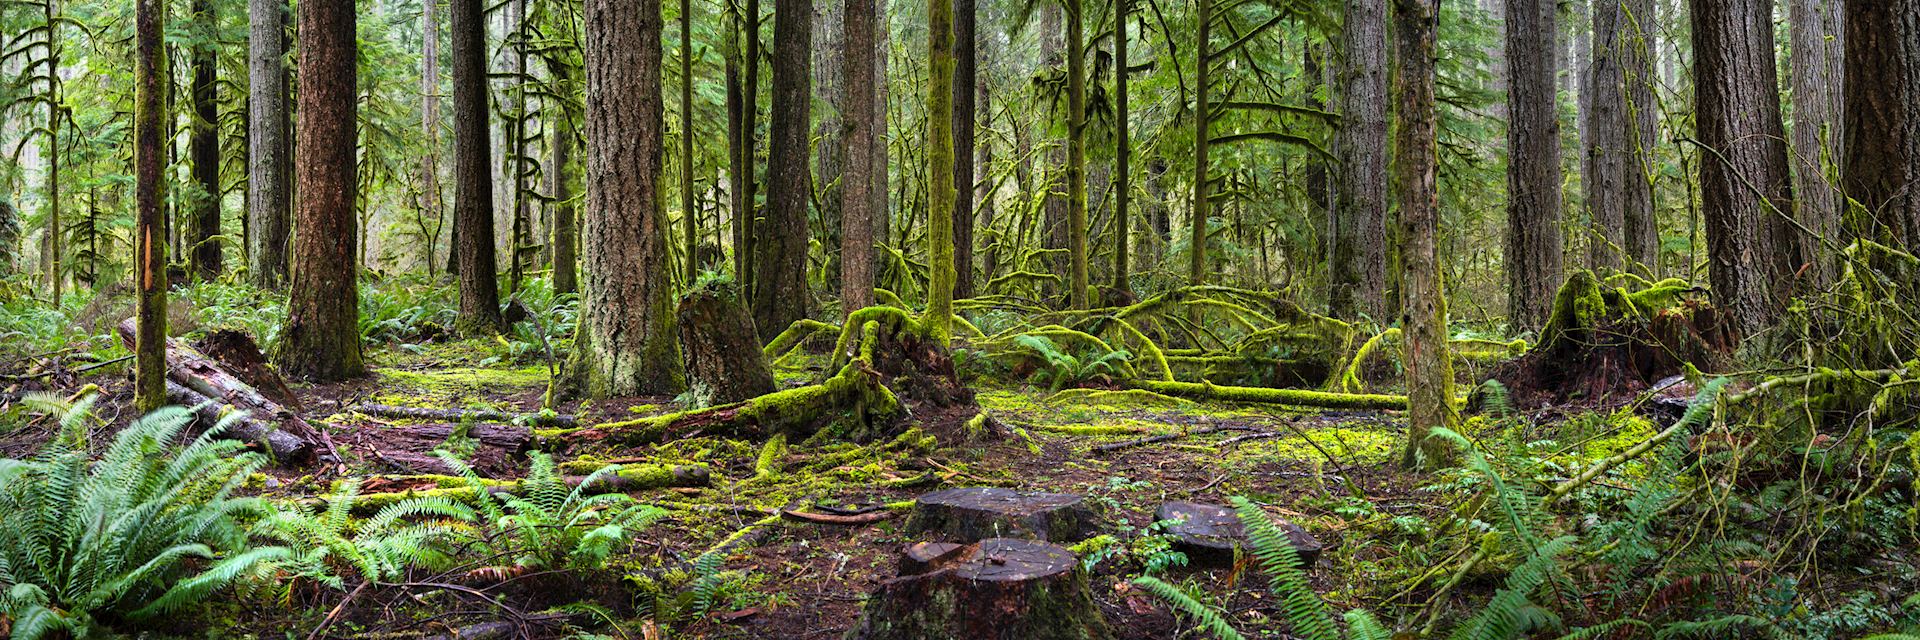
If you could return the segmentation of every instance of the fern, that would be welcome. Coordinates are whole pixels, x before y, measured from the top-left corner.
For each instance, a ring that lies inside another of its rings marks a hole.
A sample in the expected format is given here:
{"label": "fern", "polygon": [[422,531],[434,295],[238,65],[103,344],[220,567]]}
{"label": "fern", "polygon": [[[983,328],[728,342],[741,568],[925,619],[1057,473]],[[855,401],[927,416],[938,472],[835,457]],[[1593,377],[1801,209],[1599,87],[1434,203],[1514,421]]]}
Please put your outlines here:
{"label": "fern", "polygon": [[1536,548],[1522,564],[1514,569],[1490,602],[1471,619],[1448,637],[1452,640],[1511,640],[1539,625],[1526,623],[1539,618],[1530,601],[1531,595],[1550,579],[1558,556],[1570,548],[1575,538],[1566,535],[1547,542]]}
{"label": "fern", "polygon": [[1140,576],[1133,579],[1132,584],[1159,598],[1170,605],[1180,615],[1194,623],[1196,627],[1219,640],[1240,640],[1244,638],[1225,618],[1221,612],[1197,599],[1185,591],[1169,583],[1151,576]]}
{"label": "fern", "polygon": [[1339,634],[1324,603],[1310,587],[1296,551],[1287,535],[1278,528],[1261,508],[1243,497],[1235,496],[1230,501],[1248,537],[1251,552],[1259,561],[1262,569],[1269,575],[1269,589],[1280,598],[1294,633],[1308,640],[1339,640]]}
{"label": "fern", "polygon": [[283,542],[295,551],[276,566],[292,574],[339,588],[345,587],[341,569],[346,568],[366,582],[391,581],[412,567],[443,567],[452,554],[447,547],[454,538],[470,531],[468,524],[475,517],[472,508],[443,497],[417,497],[390,504],[357,524],[349,517],[359,498],[359,479],[344,480],[336,493],[329,497],[324,511],[312,505],[277,511],[256,525],[255,534]]}
{"label": "fern", "polygon": [[1765,637],[1777,638],[1784,637],[1783,631],[1771,621],[1755,616],[1740,614],[1733,614],[1700,621],[1689,621],[1670,623],[1660,628],[1655,634],[1655,640],[1665,640],[1671,638],[1698,638],[1759,637],[1743,631],[1756,631]]}

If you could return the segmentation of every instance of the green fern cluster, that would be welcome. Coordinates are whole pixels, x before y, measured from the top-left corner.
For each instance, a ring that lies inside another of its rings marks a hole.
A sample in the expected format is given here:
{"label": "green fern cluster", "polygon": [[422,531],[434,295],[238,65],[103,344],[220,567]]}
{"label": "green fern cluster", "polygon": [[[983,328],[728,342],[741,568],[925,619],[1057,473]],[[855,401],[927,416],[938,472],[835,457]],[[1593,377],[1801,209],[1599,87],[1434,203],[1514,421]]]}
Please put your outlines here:
{"label": "green fern cluster", "polygon": [[[667,515],[663,509],[640,503],[628,495],[619,493],[589,494],[585,489],[620,470],[618,465],[604,467],[570,488],[550,456],[538,451],[530,453],[530,473],[520,484],[520,494],[498,494],[476,489],[478,510],[517,555],[515,565],[529,569],[599,569],[630,533],[644,528]],[[440,458],[465,476],[473,488],[484,484],[468,464],[443,453]]]}
{"label": "green fern cluster", "polygon": [[1032,375],[1032,380],[1037,384],[1047,384],[1052,391],[1106,377],[1110,378],[1120,373],[1120,368],[1132,358],[1131,354],[1124,350],[1107,351],[1088,358],[1077,356],[1062,349],[1046,336],[1024,335],[1014,336],[1014,342],[1035,359],[1040,365]]}
{"label": "green fern cluster", "polygon": [[344,481],[337,494],[327,497],[324,508],[312,505],[277,510],[254,527],[257,536],[280,541],[294,551],[292,556],[278,563],[278,567],[292,575],[320,582],[337,589],[344,588],[343,571],[350,570],[365,582],[393,581],[411,567],[442,567],[452,558],[451,542],[472,533],[473,509],[444,497],[415,497],[386,506],[370,518],[357,521],[350,516],[359,496],[360,481],[356,478]]}
{"label": "green fern cluster", "polygon": [[290,555],[284,547],[249,547],[241,516],[259,513],[259,501],[232,494],[263,462],[259,456],[244,452],[242,442],[213,438],[230,420],[170,452],[194,418],[190,410],[178,407],[163,408],[132,423],[95,459],[84,445],[89,399],[61,415],[62,434],[30,460],[0,460],[0,615],[13,620],[13,639],[27,640],[58,635],[84,636],[108,622],[144,620],[202,600],[211,593]]}

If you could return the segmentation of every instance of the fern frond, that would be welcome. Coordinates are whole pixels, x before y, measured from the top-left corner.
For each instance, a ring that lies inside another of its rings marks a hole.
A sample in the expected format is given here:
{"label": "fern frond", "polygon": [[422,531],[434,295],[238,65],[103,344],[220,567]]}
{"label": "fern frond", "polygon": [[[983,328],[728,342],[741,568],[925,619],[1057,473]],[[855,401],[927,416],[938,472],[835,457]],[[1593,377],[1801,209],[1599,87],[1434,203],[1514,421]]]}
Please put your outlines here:
{"label": "fern frond", "polygon": [[1325,604],[1311,588],[1290,538],[1274,524],[1264,510],[1243,497],[1235,496],[1230,500],[1248,538],[1251,551],[1269,577],[1269,586],[1274,595],[1280,598],[1294,633],[1309,640],[1339,640],[1338,631]]}
{"label": "fern frond", "polygon": [[1196,628],[1219,640],[1245,640],[1243,636],[1231,626],[1222,612],[1200,601],[1180,588],[1152,576],[1140,576],[1131,581],[1133,585],[1157,597],[1174,609],[1176,613],[1192,622]]}

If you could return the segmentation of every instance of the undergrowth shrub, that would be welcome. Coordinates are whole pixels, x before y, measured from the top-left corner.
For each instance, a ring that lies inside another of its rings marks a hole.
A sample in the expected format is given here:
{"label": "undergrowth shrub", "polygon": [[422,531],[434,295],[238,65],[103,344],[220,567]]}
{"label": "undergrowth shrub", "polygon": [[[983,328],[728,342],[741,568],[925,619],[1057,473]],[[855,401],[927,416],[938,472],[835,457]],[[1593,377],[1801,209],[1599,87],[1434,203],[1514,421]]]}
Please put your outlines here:
{"label": "undergrowth shrub", "polygon": [[[587,487],[618,472],[618,464],[602,468],[571,487],[548,454],[530,451],[530,470],[516,494],[497,494],[484,490],[476,490],[477,513],[485,519],[488,546],[511,554],[515,571],[569,569],[591,571],[603,568],[610,555],[628,541],[630,535],[667,516],[667,511],[639,502],[625,493],[588,494]],[[485,484],[468,464],[443,452],[439,457],[467,479],[468,486],[481,487]]]}

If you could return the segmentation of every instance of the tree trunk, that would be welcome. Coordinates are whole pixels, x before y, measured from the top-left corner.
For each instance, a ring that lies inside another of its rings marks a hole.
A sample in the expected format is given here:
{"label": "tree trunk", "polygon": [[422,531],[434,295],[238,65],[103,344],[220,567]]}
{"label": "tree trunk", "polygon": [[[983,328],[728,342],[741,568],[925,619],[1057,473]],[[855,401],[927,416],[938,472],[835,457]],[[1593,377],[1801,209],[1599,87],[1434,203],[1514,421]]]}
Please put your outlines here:
{"label": "tree trunk", "polygon": [[291,230],[289,186],[285,169],[290,154],[288,144],[287,71],[282,60],[286,50],[285,20],[286,4],[284,0],[249,0],[249,109],[248,134],[249,234],[250,280],[255,286],[276,291],[285,284],[288,274],[287,250]]}
{"label": "tree trunk", "polygon": [[[993,135],[975,136],[975,201],[978,211],[976,236],[980,237],[981,251],[979,282],[990,282],[997,274],[997,266],[1002,246],[1009,239],[996,228],[997,211],[993,201],[994,183],[992,176],[993,158]],[[975,90],[975,107],[979,118],[975,128],[991,131],[992,111],[987,77],[976,73]],[[976,285],[972,295],[985,294],[984,285]]]}
{"label": "tree trunk", "polygon": [[953,298],[971,298],[976,294],[974,281],[975,205],[974,199],[975,167],[971,157],[975,144],[976,115],[975,88],[977,77],[977,14],[975,0],[951,0],[955,17],[953,39],[956,62],[951,90],[955,197],[952,218],[955,274]]}
{"label": "tree trunk", "polygon": [[1193,177],[1190,216],[1189,261],[1189,286],[1201,286],[1206,282],[1206,255],[1208,239],[1208,147],[1210,134],[1209,85],[1209,70],[1210,28],[1212,20],[1212,0],[1196,0],[1198,31],[1195,49],[1195,107],[1193,112],[1194,130]]}
{"label": "tree trunk", "polygon": [[[1842,87],[1845,69],[1843,63],[1843,0],[1790,0],[1791,77],[1793,102],[1792,147],[1796,219],[1822,238],[1839,239],[1840,206],[1838,166],[1842,161],[1842,130],[1840,119],[1843,103]],[[1800,259],[1813,263],[1814,285],[1831,283],[1839,271],[1836,259],[1823,251],[1819,237],[1800,235],[1797,245]]]}
{"label": "tree trunk", "polygon": [[744,286],[748,284],[745,245],[750,230],[751,210],[746,194],[746,183],[750,178],[750,156],[743,150],[747,140],[744,125],[745,111],[749,108],[744,104],[742,81],[742,42],[744,38],[744,25],[737,3],[726,3],[728,24],[724,75],[728,144],[728,156],[729,216],[731,224],[729,240],[734,252],[732,268],[736,278]]}
{"label": "tree trunk", "polygon": [[[1068,110],[1069,135],[1068,144],[1068,243],[1071,273],[1068,295],[1070,307],[1074,309],[1088,309],[1089,268],[1088,259],[1089,244],[1086,147],[1086,72],[1083,0],[1062,0],[1066,4],[1067,36]],[[1202,26],[1201,30],[1204,39],[1206,27]]]}
{"label": "tree trunk", "polygon": [[1880,240],[1910,247],[1920,243],[1920,0],[1848,0],[1844,40],[1846,101],[1844,117],[1846,156],[1844,189],[1848,198],[1864,207],[1864,215],[1853,215],[1846,223],[1852,236]]}
{"label": "tree trunk", "polygon": [[[845,187],[843,168],[845,160],[841,138],[844,134],[844,94],[846,43],[843,2],[813,2],[812,90],[816,101],[834,107],[813,113],[813,145],[811,187],[823,247],[836,247],[840,244],[842,204],[839,194]],[[827,250],[822,279],[830,287],[838,286],[845,258]]]}
{"label": "tree trunk", "polygon": [[1401,63],[1398,112],[1401,119],[1396,142],[1398,181],[1401,186],[1400,214],[1404,246],[1402,250],[1406,381],[1409,389],[1409,438],[1402,461],[1402,467],[1431,469],[1447,463],[1450,453],[1443,441],[1429,437],[1435,428],[1457,429],[1458,417],[1453,406],[1454,382],[1448,343],[1447,307],[1437,243],[1439,223],[1436,150],[1435,55],[1439,0],[1397,0],[1395,11],[1398,52]]}
{"label": "tree trunk", "polygon": [[134,156],[136,191],[136,278],[138,289],[135,348],[136,362],[134,381],[136,410],[151,411],[167,404],[165,381],[166,315],[167,300],[166,251],[163,223],[166,196],[164,144],[166,116],[163,97],[167,92],[168,72],[163,39],[166,10],[161,0],[136,0],[135,29],[137,59],[135,63]]}
{"label": "tree trunk", "polygon": [[[876,50],[874,87],[875,91],[874,108],[875,114],[870,146],[873,150],[872,204],[873,236],[879,242],[889,237],[891,229],[890,174],[891,170],[890,155],[889,106],[890,92],[888,74],[888,56],[890,52],[890,23],[886,18],[889,14],[889,0],[875,0],[875,44]],[[881,258],[876,251],[875,275],[879,274]]]}
{"label": "tree trunk", "polygon": [[1131,298],[1130,273],[1130,246],[1131,218],[1129,209],[1130,191],[1132,183],[1131,167],[1130,113],[1128,84],[1129,62],[1126,22],[1128,17],[1127,0],[1113,0],[1115,73],[1114,80],[1115,137],[1114,204],[1115,224],[1113,289],[1123,299]]}
{"label": "tree trunk", "polygon": [[481,0],[449,0],[453,75],[453,103],[455,126],[455,238],[459,279],[460,314],[457,323],[462,334],[490,334],[503,329],[499,306],[493,224],[493,177],[488,163],[491,158],[487,85],[485,20]]}
{"label": "tree trunk", "polygon": [[684,350],[685,369],[691,382],[706,386],[711,404],[729,404],[772,393],[776,390],[774,377],[761,348],[762,344],[736,284],[722,281],[696,288],[683,295],[676,310],[679,337]]}
{"label": "tree trunk", "polygon": [[290,375],[316,381],[335,381],[363,374],[358,316],[357,255],[357,79],[356,11],[351,3],[306,2],[299,5],[299,114],[295,162],[299,193],[297,234],[293,248],[296,267],[292,275],[287,321],[279,347],[278,365]]}
{"label": "tree trunk", "polygon": [[669,254],[665,238],[668,222],[662,210],[659,189],[663,176],[662,9],[660,0],[589,0],[586,5],[583,54],[586,72],[587,199],[582,236],[593,240],[584,244],[582,295],[576,348],[568,367],[573,388],[591,398],[645,394],[672,394],[684,389],[684,376],[675,335]]}
{"label": "tree trunk", "polygon": [[1343,32],[1343,55],[1340,81],[1343,119],[1336,135],[1336,149],[1340,163],[1337,192],[1329,297],[1330,315],[1349,320],[1367,317],[1383,322],[1387,316],[1385,297],[1388,125],[1386,0],[1356,0],[1348,4]]}
{"label": "tree trunk", "polygon": [[[551,234],[553,282],[554,292],[560,294],[577,292],[577,236],[576,205],[572,200],[575,175],[573,149],[576,133],[574,115],[569,108],[562,107],[556,117],[556,125],[552,140],[552,169],[554,173],[554,204]],[[554,83],[570,95],[574,95],[575,73],[564,64],[555,64],[552,69]]]}
{"label": "tree trunk", "polygon": [[1620,33],[1624,49],[1621,57],[1625,87],[1625,142],[1627,146],[1623,171],[1625,195],[1623,217],[1626,258],[1649,275],[1657,276],[1661,271],[1659,261],[1659,228],[1653,180],[1655,169],[1654,149],[1658,143],[1659,109],[1654,90],[1654,67],[1656,36],[1652,0],[1624,0]]}
{"label": "tree trunk", "polygon": [[444,221],[439,172],[441,142],[439,50],[440,27],[439,0],[425,0],[423,4],[423,29],[421,82],[422,102],[422,125],[427,147],[421,158],[419,207],[423,226],[426,220],[433,221],[433,232],[425,241],[425,262],[430,278],[437,267],[435,252]]}
{"label": "tree trunk", "polygon": [[1623,60],[1626,44],[1623,0],[1593,0],[1589,6],[1592,22],[1591,51],[1583,81],[1588,89],[1588,109],[1584,112],[1583,179],[1590,227],[1587,265],[1598,272],[1625,270],[1624,254],[1626,247],[1625,222],[1628,143]]}
{"label": "tree trunk", "polygon": [[766,212],[755,228],[752,297],[756,326],[774,334],[807,315],[810,304],[807,275],[809,245],[808,202],[809,139],[811,38],[811,4],[801,0],[776,0],[773,69],[773,101],[770,130]]}
{"label": "tree trunk", "polygon": [[956,64],[955,47],[954,0],[928,0],[928,49],[930,76],[927,87],[928,123],[925,143],[928,162],[928,250],[929,286],[927,310],[923,321],[938,342],[946,344],[950,331],[956,268],[954,238],[957,192],[954,182],[957,170],[955,133],[956,109],[954,104],[955,68]]}
{"label": "tree trunk", "polygon": [[876,155],[883,159],[884,153],[876,154],[873,146],[875,119],[876,10],[874,0],[849,0],[843,16],[846,46],[844,92],[841,114],[845,128],[840,139],[845,165],[842,173],[841,292],[843,313],[848,314],[873,304],[874,268],[874,191]]}
{"label": "tree trunk", "polygon": [[1701,159],[1702,208],[1708,240],[1709,270],[1714,305],[1728,314],[1737,335],[1752,336],[1772,318],[1777,307],[1769,282],[1782,282],[1789,274],[1777,269],[1782,247],[1779,229],[1791,198],[1776,76],[1770,0],[1692,0],[1698,139],[1704,149]]}
{"label": "tree trunk", "polygon": [[61,158],[59,139],[60,124],[61,84],[59,73],[60,59],[59,29],[57,0],[48,0],[43,6],[45,30],[47,92],[46,149],[44,153],[47,163],[45,174],[46,220],[45,244],[48,281],[51,287],[54,306],[59,306],[63,292],[65,271],[62,267],[64,226],[61,220],[60,176]]}
{"label": "tree trunk", "polygon": [[[221,219],[220,156],[216,83],[216,42],[210,41],[195,46],[192,55],[192,97],[194,114],[191,129],[190,150],[193,178],[202,193],[194,200],[188,232],[190,271],[196,278],[211,281],[222,272],[222,240],[218,239]],[[217,29],[218,20],[214,4],[209,0],[194,0],[192,9],[195,21],[209,34]]]}
{"label": "tree trunk", "polygon": [[741,22],[742,36],[745,40],[744,63],[744,76],[741,81],[739,141],[740,171],[737,178],[740,182],[735,227],[735,248],[738,275],[750,294],[757,289],[755,239],[759,228],[757,194],[758,187],[756,170],[758,133],[757,129],[761,15],[760,0],[745,0],[746,13]]}
{"label": "tree trunk", "polygon": [[1508,223],[1505,248],[1510,324],[1515,332],[1537,328],[1545,322],[1562,276],[1560,133],[1555,87],[1554,36],[1557,32],[1555,0],[1506,0],[1506,58],[1511,75],[1509,108]]}
{"label": "tree trunk", "polygon": [[[1071,278],[1068,230],[1068,205],[1062,178],[1068,161],[1066,144],[1054,144],[1049,150],[1040,188],[1045,192],[1042,248],[1048,251],[1044,260],[1047,271],[1058,279],[1047,283],[1045,292],[1056,304]],[[1065,65],[1064,11],[1058,3],[1048,2],[1042,12],[1040,31],[1042,63],[1048,71]],[[1045,138],[1050,138],[1060,113],[1056,105],[1048,105],[1049,120],[1044,123]]]}
{"label": "tree trunk", "polygon": [[679,8],[681,37],[680,135],[680,190],[686,249],[685,254],[685,278],[690,284],[698,277],[699,255],[698,213],[695,206],[693,129],[694,125],[692,64],[693,60],[691,8],[691,0],[681,0]]}
{"label": "tree trunk", "polygon": [[509,264],[509,285],[506,291],[510,297],[519,294],[524,276],[525,264],[523,252],[530,236],[530,217],[527,162],[527,63],[529,30],[527,26],[527,0],[512,0],[512,18],[514,30],[509,43],[513,49],[514,63],[511,90],[513,97],[511,118],[506,124],[506,132],[510,153],[506,167],[509,172],[507,179],[512,186],[512,216],[507,248]]}

